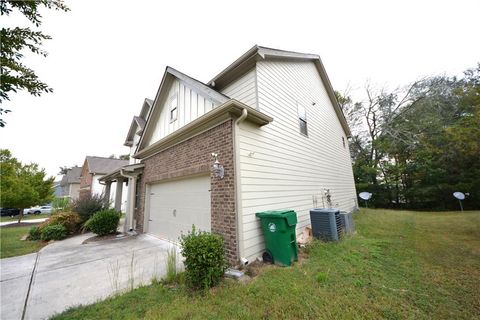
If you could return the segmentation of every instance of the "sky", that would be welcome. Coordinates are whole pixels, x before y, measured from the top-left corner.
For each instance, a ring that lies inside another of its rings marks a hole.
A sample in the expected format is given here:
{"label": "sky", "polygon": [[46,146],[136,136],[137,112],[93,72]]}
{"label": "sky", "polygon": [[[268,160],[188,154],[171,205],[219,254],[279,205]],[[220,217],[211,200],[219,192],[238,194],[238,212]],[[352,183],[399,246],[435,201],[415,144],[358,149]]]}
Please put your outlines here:
{"label": "sky", "polygon": [[[67,0],[68,13],[42,9],[43,23],[39,29],[53,37],[42,46],[50,54],[45,58],[27,53],[24,63],[36,71],[39,78],[55,90],[38,98],[22,92],[10,94],[10,100],[1,104],[3,108],[13,110],[3,118],[8,124],[0,130],[0,148],[8,148],[19,161],[38,163],[50,175],[56,176],[60,166],[82,165],[86,156],[108,156],[128,153],[128,148],[123,146],[132,118],[140,112],[144,98],[154,98],[166,67],[170,66],[206,83],[255,44],[279,49],[318,54],[322,59],[334,89],[342,92],[348,88],[356,100],[361,100],[366,80],[380,87],[397,88],[429,75],[461,75],[464,70],[475,67],[480,61],[479,21],[480,1],[457,0],[453,1],[280,1],[241,1]],[[2,25],[34,27],[22,15],[2,16]]]}

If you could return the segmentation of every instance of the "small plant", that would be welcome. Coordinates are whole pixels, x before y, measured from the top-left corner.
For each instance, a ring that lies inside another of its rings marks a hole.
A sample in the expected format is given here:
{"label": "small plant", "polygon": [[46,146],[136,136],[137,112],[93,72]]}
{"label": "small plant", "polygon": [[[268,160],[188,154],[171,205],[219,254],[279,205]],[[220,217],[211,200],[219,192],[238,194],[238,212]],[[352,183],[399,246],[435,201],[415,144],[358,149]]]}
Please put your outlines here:
{"label": "small plant", "polygon": [[131,292],[134,288],[134,280],[135,268],[136,264],[134,252],[132,252],[132,255],[128,272],[128,288]]}
{"label": "small plant", "polygon": [[46,221],[48,221],[48,225],[52,225],[59,224],[64,226],[69,234],[73,234],[77,232],[78,231],[81,224],[81,219],[79,215],[77,213],[73,212],[58,212],[54,214]]}
{"label": "small plant", "polygon": [[177,252],[175,247],[172,247],[168,252],[167,250],[167,255],[165,264],[166,268],[166,275],[164,280],[166,284],[172,283],[176,280],[177,272]]}
{"label": "small plant", "polygon": [[62,211],[64,211],[68,209],[70,205],[70,199],[67,197],[62,197],[60,198],[55,198],[52,202],[52,212],[55,213]]}
{"label": "small plant", "polygon": [[36,240],[40,240],[41,238],[41,229],[39,227],[35,226],[31,228],[30,228],[28,237],[26,238],[29,240],[35,241]]}
{"label": "small plant", "polygon": [[118,293],[120,288],[119,274],[120,272],[120,264],[118,260],[116,262],[109,265],[107,270],[112,288],[112,289],[114,293]]}
{"label": "small plant", "polygon": [[317,282],[319,283],[323,283],[327,281],[328,277],[328,274],[323,272],[318,272],[320,273],[317,273],[315,277]]}
{"label": "small plant", "polygon": [[100,236],[110,234],[116,233],[120,219],[121,213],[112,208],[107,210],[103,210],[96,213],[84,224],[85,228],[91,231]]}
{"label": "small plant", "polygon": [[86,221],[91,217],[97,212],[102,211],[108,209],[110,204],[108,199],[102,194],[95,194],[93,195],[89,195],[81,197],[73,201],[72,206],[73,211],[79,214],[81,219],[82,223]]}
{"label": "small plant", "polygon": [[47,241],[52,240],[61,240],[67,237],[67,232],[66,228],[62,225],[58,224],[51,224],[53,225],[48,225],[41,229],[41,240]]}
{"label": "small plant", "polygon": [[182,254],[185,259],[184,263],[185,267],[185,274],[187,285],[194,289],[207,289],[216,285],[219,283],[227,267],[227,263],[225,258],[223,238],[218,235],[212,234],[208,232],[196,232],[194,225],[191,232],[186,235],[182,235],[180,239],[182,250]]}

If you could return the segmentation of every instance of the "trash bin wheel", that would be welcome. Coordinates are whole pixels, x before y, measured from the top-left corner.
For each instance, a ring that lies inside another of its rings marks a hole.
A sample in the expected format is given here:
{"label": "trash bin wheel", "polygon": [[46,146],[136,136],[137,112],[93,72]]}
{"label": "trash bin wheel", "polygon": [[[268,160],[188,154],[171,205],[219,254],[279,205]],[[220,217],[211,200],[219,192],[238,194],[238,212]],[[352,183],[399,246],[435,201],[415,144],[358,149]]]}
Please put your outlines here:
{"label": "trash bin wheel", "polygon": [[272,254],[268,251],[265,251],[262,255],[263,262],[266,263],[272,264],[273,262],[273,258]]}

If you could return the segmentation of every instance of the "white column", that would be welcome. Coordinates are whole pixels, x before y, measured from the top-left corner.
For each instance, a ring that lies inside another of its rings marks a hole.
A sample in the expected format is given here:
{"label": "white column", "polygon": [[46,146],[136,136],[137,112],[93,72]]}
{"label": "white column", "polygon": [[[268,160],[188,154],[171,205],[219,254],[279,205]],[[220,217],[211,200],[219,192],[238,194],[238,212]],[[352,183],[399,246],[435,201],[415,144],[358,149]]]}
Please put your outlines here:
{"label": "white column", "polygon": [[112,182],[111,181],[107,181],[105,184],[105,200],[109,202],[107,203],[110,203],[110,199],[111,187]]}
{"label": "white column", "polygon": [[115,197],[114,207],[117,211],[121,211],[122,197],[123,184],[124,180],[123,178],[117,178],[116,190]]}
{"label": "white column", "polygon": [[125,228],[125,232],[127,232],[133,229],[133,220],[135,208],[136,192],[136,188],[137,176],[133,176],[129,178],[128,193],[128,203],[126,215]]}

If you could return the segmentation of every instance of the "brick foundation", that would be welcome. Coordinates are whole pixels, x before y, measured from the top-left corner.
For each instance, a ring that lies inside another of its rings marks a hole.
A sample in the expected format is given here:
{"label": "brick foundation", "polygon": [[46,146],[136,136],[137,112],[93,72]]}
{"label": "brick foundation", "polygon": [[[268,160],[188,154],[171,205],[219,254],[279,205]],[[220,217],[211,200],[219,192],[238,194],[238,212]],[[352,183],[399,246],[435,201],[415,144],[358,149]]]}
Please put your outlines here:
{"label": "brick foundation", "polygon": [[[211,183],[211,232],[222,235],[225,241],[225,249],[227,258],[232,265],[238,261],[237,249],[236,226],[235,197],[234,158],[233,135],[233,119],[167,149],[143,161],[145,167],[141,177],[139,190],[140,200],[135,215],[137,231],[144,232],[143,228],[144,224],[145,188],[146,184],[150,184],[201,173],[210,173]],[[225,170],[225,175],[223,179],[212,177],[211,168],[213,162],[211,153],[218,153],[218,158]]]}

